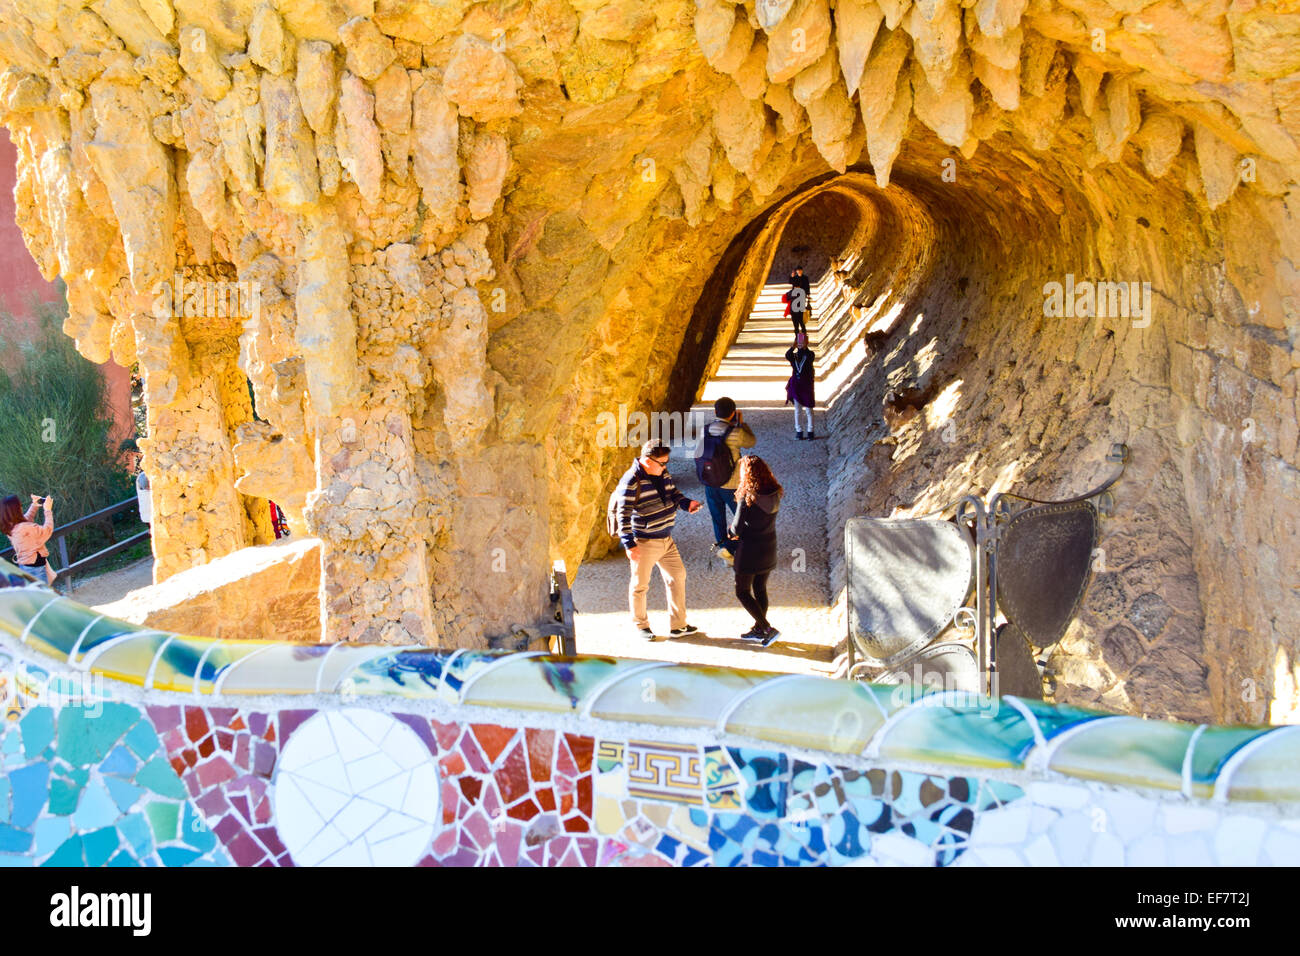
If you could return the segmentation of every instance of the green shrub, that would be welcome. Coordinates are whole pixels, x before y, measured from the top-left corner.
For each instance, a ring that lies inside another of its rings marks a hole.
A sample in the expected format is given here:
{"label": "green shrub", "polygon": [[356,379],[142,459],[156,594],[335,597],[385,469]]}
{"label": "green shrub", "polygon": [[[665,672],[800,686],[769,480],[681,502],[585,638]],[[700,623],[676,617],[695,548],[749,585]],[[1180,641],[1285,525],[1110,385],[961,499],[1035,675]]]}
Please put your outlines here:
{"label": "green shrub", "polygon": [[[0,367],[0,494],[17,494],[25,510],[30,501],[29,494],[53,495],[56,523],[61,526],[134,494],[133,482],[109,436],[113,423],[101,368],[77,354],[73,341],[62,333],[61,325],[66,306],[43,304],[36,307],[37,329],[29,342],[14,335],[12,316],[0,316],[0,348],[20,358],[10,363],[19,367],[10,372]],[[91,526],[68,536],[72,561],[107,545],[109,539],[106,527]],[[122,516],[135,526],[134,513]],[[0,550],[9,544],[0,537]]]}

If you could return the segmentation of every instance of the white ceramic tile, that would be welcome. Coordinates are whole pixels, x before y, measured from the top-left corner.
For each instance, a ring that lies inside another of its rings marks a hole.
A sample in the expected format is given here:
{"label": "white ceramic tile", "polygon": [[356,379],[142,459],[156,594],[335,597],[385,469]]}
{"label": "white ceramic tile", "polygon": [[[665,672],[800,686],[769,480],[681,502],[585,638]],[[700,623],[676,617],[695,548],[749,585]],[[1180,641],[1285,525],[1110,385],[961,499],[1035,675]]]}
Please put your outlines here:
{"label": "white ceramic tile", "polygon": [[972,846],[982,847],[991,845],[1024,844],[1028,835],[1033,808],[1021,802],[1012,805],[978,813],[969,841]]}
{"label": "white ceramic tile", "polygon": [[930,867],[934,866],[934,850],[917,840],[904,834],[891,832],[872,836],[869,853],[881,863],[894,863],[900,865]]}
{"label": "white ceramic tile", "polygon": [[[424,855],[434,834],[440,814],[438,775],[431,755],[414,730],[386,714],[351,708],[318,714],[304,722],[287,742],[276,772],[272,799],[282,839],[297,865],[413,865]],[[327,745],[332,761],[303,758],[320,753]],[[392,755],[396,754],[407,765],[404,769]]]}
{"label": "white ceramic tile", "polygon": [[1114,792],[1101,795],[1098,801],[1108,817],[1109,828],[1123,843],[1128,844],[1156,829],[1156,816],[1158,807],[1155,801],[1133,794]]}
{"label": "white ceramic tile", "polygon": [[1295,866],[1300,865],[1300,836],[1289,830],[1274,826],[1269,830],[1264,839],[1264,862],[1276,866]]}
{"label": "white ceramic tile", "polygon": [[1110,833],[1099,833],[1094,836],[1088,862],[1088,866],[1105,867],[1119,867],[1124,865],[1124,845],[1117,837]]}
{"label": "white ceramic tile", "polygon": [[1026,846],[1023,852],[1024,858],[1029,865],[1038,867],[1047,866],[1061,866],[1054,847],[1047,835],[1040,835]]}
{"label": "white ceramic tile", "polygon": [[1212,829],[1217,825],[1220,815],[1218,811],[1202,807],[1166,803],[1162,805],[1160,815],[1164,831],[1169,834],[1174,835]]}
{"label": "white ceramic tile", "polygon": [[1131,867],[1163,867],[1168,865],[1167,838],[1157,834],[1149,834],[1140,838],[1126,849],[1125,864]]}
{"label": "white ceramic tile", "polygon": [[1186,834],[1176,839],[1168,840],[1166,844],[1169,866],[1189,866],[1202,867],[1215,865],[1215,861],[1203,836],[1195,834]]}
{"label": "white ceramic tile", "polygon": [[1064,815],[1049,828],[1048,832],[1062,866],[1081,866],[1086,862],[1090,845],[1095,834],[1093,830],[1093,817],[1088,811],[1078,811]]}
{"label": "white ceramic tile", "polygon": [[1261,819],[1239,815],[1225,815],[1214,834],[1213,849],[1217,865],[1223,866],[1253,866],[1258,864],[1264,835],[1268,828],[1267,823]]}
{"label": "white ceramic tile", "polygon": [[1025,866],[1025,861],[1016,850],[1008,847],[985,847],[975,851],[967,852],[977,852],[983,865],[1001,867],[1008,866],[1021,867]]}
{"label": "white ceramic tile", "polygon": [[1031,834],[1040,834],[1047,830],[1061,815],[1061,810],[1053,808],[1035,805],[1031,805],[1031,814],[1029,830]]}
{"label": "white ceramic tile", "polygon": [[1086,786],[1044,781],[1032,781],[1024,787],[1027,797],[1031,802],[1044,806],[1065,809],[1077,809],[1093,802],[1093,795]]}

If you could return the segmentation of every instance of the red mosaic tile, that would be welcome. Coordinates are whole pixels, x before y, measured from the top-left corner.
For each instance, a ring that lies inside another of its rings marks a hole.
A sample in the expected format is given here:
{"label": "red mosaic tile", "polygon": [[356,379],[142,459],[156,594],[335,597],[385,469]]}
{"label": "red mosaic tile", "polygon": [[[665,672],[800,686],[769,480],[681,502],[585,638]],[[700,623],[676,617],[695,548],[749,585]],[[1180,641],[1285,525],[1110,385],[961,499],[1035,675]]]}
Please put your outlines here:
{"label": "red mosaic tile", "polygon": [[544,811],[553,811],[557,808],[553,789],[549,788],[539,788],[535,790],[534,797]]}
{"label": "red mosaic tile", "polygon": [[246,734],[240,734],[236,740],[235,745],[235,762],[237,766],[246,771],[251,769],[250,758],[251,749],[249,736]]}
{"label": "red mosaic tile", "polygon": [[178,729],[172,729],[163,734],[162,741],[165,747],[169,752],[173,752],[183,748],[187,743],[186,739]]}
{"label": "red mosaic tile", "polygon": [[578,815],[570,815],[563,820],[564,831],[572,833],[586,833],[590,832],[590,825],[586,818]]}
{"label": "red mosaic tile", "polygon": [[440,750],[451,750],[461,735],[462,729],[460,725],[452,723],[442,723],[436,720],[431,720],[431,726],[434,732]]}
{"label": "red mosaic tile", "polygon": [[197,742],[207,735],[208,731],[207,716],[200,707],[185,707],[185,732],[191,742]]}
{"label": "red mosaic tile", "polygon": [[235,738],[235,734],[228,730],[220,729],[215,732],[215,741],[217,746],[224,751],[229,752],[233,749]]}
{"label": "red mosaic tile", "polygon": [[566,742],[562,740],[556,748],[555,771],[557,775],[566,776],[576,776],[578,772],[577,765]]}
{"label": "red mosaic tile", "polygon": [[187,765],[181,757],[173,757],[168,761],[179,777],[188,769]]}
{"label": "red mosaic tile", "polygon": [[432,850],[433,854],[440,857],[452,851],[456,845],[457,841],[458,832],[456,828],[450,827],[443,830],[434,840],[432,846]]}
{"label": "red mosaic tile", "polygon": [[462,793],[471,804],[476,803],[479,799],[482,787],[482,781],[470,776],[463,776],[456,781]]}
{"label": "red mosaic tile", "polygon": [[473,734],[465,734],[460,741],[460,750],[469,768],[476,773],[485,773],[489,771],[489,764],[475,740]]}
{"label": "red mosaic tile", "polygon": [[459,752],[451,751],[439,759],[439,767],[444,777],[453,777],[458,776],[465,771],[466,767],[464,758]]}
{"label": "red mosaic tile", "polygon": [[517,728],[486,724],[476,724],[471,727],[474,736],[481,746],[489,764],[495,764],[500,756],[514,738],[518,732]]}
{"label": "red mosaic tile", "polygon": [[238,774],[224,757],[216,757],[199,766],[197,772],[199,784],[205,789],[235,778]]}
{"label": "red mosaic tile", "polygon": [[236,731],[241,731],[247,729],[247,726],[241,716],[236,716],[228,725],[231,730]]}
{"label": "red mosaic tile", "polygon": [[439,865],[432,855],[426,855],[415,865],[418,867],[435,867]]}
{"label": "red mosaic tile", "polygon": [[208,758],[215,752],[216,746],[213,736],[209,735],[202,740],[198,746],[198,753],[201,758]]}
{"label": "red mosaic tile", "polygon": [[565,734],[565,739],[575,760],[579,772],[585,772],[590,770],[592,765],[592,757],[594,750],[594,738],[571,734]]}
{"label": "red mosaic tile", "polygon": [[486,782],[481,801],[483,811],[490,817],[500,816],[504,805],[495,782],[489,778]]}
{"label": "red mosaic tile", "polygon": [[525,739],[528,753],[529,773],[532,780],[539,782],[550,781],[555,749],[555,732],[548,730],[525,729]]}
{"label": "red mosaic tile", "polygon": [[533,800],[525,800],[510,807],[506,812],[510,818],[526,822],[532,819],[542,811]]}
{"label": "red mosaic tile", "polygon": [[504,802],[512,803],[529,792],[531,788],[523,743],[514,745],[511,749],[494,776]]}
{"label": "red mosaic tile", "polygon": [[187,749],[182,752],[180,756],[187,768],[192,767],[198,762],[198,756],[196,751],[192,749]]}
{"label": "red mosaic tile", "polygon": [[457,809],[460,802],[455,786],[450,781],[442,781],[442,794],[443,820],[444,824],[450,824],[458,818]]}
{"label": "red mosaic tile", "polygon": [[577,805],[579,810],[587,816],[590,817],[593,811],[592,790],[592,778],[590,774],[586,774],[578,779],[577,784]]}
{"label": "red mosaic tile", "polygon": [[255,810],[255,822],[262,824],[270,823],[272,816],[272,808],[269,800],[264,797],[257,803]]}
{"label": "red mosaic tile", "polygon": [[559,810],[562,815],[567,814],[573,809],[575,802],[572,794],[562,792],[560,795],[560,805]]}

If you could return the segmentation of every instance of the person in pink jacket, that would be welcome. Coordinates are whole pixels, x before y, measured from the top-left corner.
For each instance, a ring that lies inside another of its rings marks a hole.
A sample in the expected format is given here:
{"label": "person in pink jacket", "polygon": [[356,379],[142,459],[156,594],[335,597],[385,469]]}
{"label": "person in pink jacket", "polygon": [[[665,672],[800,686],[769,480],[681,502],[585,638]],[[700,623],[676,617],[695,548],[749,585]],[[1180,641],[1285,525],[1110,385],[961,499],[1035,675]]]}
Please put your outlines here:
{"label": "person in pink jacket", "polygon": [[[22,513],[18,497],[10,494],[0,502],[0,530],[8,536],[14,549],[14,562],[21,568],[39,578],[42,567],[48,583],[53,584],[55,573],[48,563],[48,551],[46,545],[54,529],[54,521],[52,509],[52,497],[31,496],[31,504],[26,513]],[[44,505],[45,519],[43,526],[33,523],[38,508]]]}

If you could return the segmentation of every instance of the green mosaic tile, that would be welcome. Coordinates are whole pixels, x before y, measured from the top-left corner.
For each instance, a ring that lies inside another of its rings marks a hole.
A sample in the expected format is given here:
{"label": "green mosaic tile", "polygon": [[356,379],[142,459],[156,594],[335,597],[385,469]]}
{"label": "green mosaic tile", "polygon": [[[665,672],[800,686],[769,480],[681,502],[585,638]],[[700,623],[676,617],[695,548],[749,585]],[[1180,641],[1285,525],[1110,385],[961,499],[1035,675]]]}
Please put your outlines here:
{"label": "green mosaic tile", "polygon": [[[85,652],[96,643],[101,644],[124,634],[142,630],[139,626],[104,619],[97,621],[98,613],[70,601],[63,600],[53,604],[34,621],[27,644],[32,647],[49,655],[60,663],[66,662],[80,639],[81,643],[76,660],[80,661]],[[86,638],[82,640],[82,633],[89,627]]]}
{"label": "green mosaic tile", "polygon": [[[80,664],[84,662],[88,654],[98,648],[127,635],[148,630],[140,626],[109,617],[95,621],[96,614],[91,613],[83,618],[82,628],[85,632],[76,648],[75,656],[70,646],[68,653],[73,663]],[[55,613],[53,608],[47,616]],[[39,623],[43,628],[44,618]]]}
{"label": "green mosaic tile", "polygon": [[859,682],[836,681],[810,676],[792,678],[773,678],[762,688],[738,705],[730,715],[725,729],[729,732],[774,742],[841,753],[860,753],[885,721],[885,715],[873,700],[875,695],[868,686]]}
{"label": "green mosaic tile", "polygon": [[164,649],[154,664],[152,685],[153,689],[190,693],[194,686],[194,675],[204,654],[214,643],[213,639],[196,637],[176,636]]}
{"label": "green mosaic tile", "polygon": [[1194,728],[1187,725],[1168,724],[1131,717],[1116,717],[1097,721],[1062,743],[1049,763],[1051,769],[1080,778],[1176,791],[1181,789],[1183,760]]}
{"label": "green mosaic tile", "polygon": [[155,841],[160,844],[177,839],[180,805],[161,801],[155,801],[145,805],[145,812],[152,829]]}
{"label": "green mosaic tile", "polygon": [[464,702],[485,706],[514,707],[553,712],[567,712],[579,710],[586,695],[615,673],[641,666],[641,661],[603,657],[565,658],[559,657],[516,659],[495,669],[473,683]]}
{"label": "green mosaic tile", "polygon": [[79,782],[61,777],[55,777],[50,783],[49,813],[55,815],[70,815],[74,813],[79,802],[81,790],[84,786],[84,780]]}
{"label": "green mosaic tile", "polygon": [[163,757],[159,756],[148,761],[136,775],[136,782],[163,796],[178,799],[185,799],[187,795],[185,788],[171,767]]}
{"label": "green mosaic tile", "polygon": [[1058,734],[1077,724],[1101,717],[1112,716],[1107,712],[1074,706],[1067,704],[1050,704],[1031,699],[1016,698],[1036,719],[1045,739],[1050,740]]}
{"label": "green mosaic tile", "polygon": [[117,741],[141,716],[140,712],[130,705],[114,702],[105,702],[95,707],[64,707],[59,714],[57,755],[73,766],[85,766],[97,764],[106,757]]}
{"label": "green mosaic tile", "polygon": [[984,767],[1020,767],[1025,755],[1035,744],[1034,728],[1017,709],[994,698],[986,698],[978,704],[962,708],[918,704],[889,727],[879,749],[881,758],[937,761]]}
{"label": "green mosaic tile", "polygon": [[602,692],[590,707],[592,716],[604,719],[638,721],[674,726],[708,726],[713,724],[736,695],[769,679],[771,674],[711,667],[673,665],[627,676]]}
{"label": "green mosaic tile", "polygon": [[53,741],[55,732],[54,713],[52,709],[47,707],[37,707],[28,712],[19,722],[22,736],[23,751],[28,760],[34,760],[43,755],[44,751]]}
{"label": "green mosaic tile", "polygon": [[169,635],[155,634],[144,635],[117,640],[88,661],[93,671],[112,679],[139,686],[143,685],[153,662],[159,651],[170,639]]}

